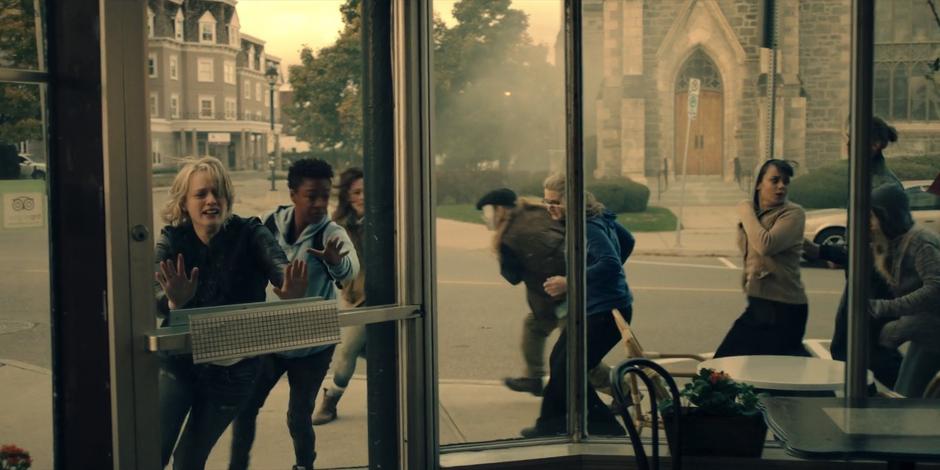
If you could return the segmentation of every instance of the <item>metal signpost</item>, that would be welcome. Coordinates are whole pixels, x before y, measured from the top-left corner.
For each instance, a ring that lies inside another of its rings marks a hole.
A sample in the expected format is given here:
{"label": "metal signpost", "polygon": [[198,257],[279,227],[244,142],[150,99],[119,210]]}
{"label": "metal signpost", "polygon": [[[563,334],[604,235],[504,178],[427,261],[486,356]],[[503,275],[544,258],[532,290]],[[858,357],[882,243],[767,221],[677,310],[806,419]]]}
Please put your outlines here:
{"label": "metal signpost", "polygon": [[688,96],[688,116],[686,130],[685,146],[684,150],[682,172],[682,186],[680,194],[680,204],[676,227],[676,247],[681,246],[681,227],[684,205],[687,177],[687,165],[691,124],[696,117],[698,108],[700,89],[700,80],[696,78],[689,79]]}

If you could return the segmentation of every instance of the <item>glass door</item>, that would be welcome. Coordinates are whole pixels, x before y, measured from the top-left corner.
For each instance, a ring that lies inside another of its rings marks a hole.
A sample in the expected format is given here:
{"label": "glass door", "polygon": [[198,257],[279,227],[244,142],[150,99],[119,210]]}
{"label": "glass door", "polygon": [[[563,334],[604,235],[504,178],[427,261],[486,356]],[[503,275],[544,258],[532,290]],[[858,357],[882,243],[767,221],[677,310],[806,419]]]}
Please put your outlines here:
{"label": "glass door", "polygon": [[4,38],[0,45],[0,182],[0,287],[6,305],[0,312],[0,404],[0,462],[4,463],[29,456],[35,468],[53,468],[53,363],[52,334],[54,322],[51,307],[49,195],[47,184],[48,141],[46,101],[48,81],[43,16],[44,1],[5,2],[0,21],[0,29]]}
{"label": "glass door", "polygon": [[[168,464],[239,468],[312,468],[340,468],[376,465],[404,468],[404,461],[419,462],[434,443],[420,436],[427,424],[429,343],[424,340],[427,260],[422,247],[426,232],[421,151],[412,152],[416,140],[400,130],[413,118],[405,105],[392,109],[392,70],[391,37],[365,34],[394,27],[394,42],[411,40],[419,12],[400,2],[395,9],[357,2],[183,1],[160,0],[137,6],[115,1],[106,11],[107,36],[109,213],[114,299],[115,362],[119,465],[123,468],[159,468]],[[362,47],[387,48],[374,63],[366,63]],[[335,33],[311,38],[307,27],[312,21]],[[386,146],[376,135],[392,136],[393,127],[400,138]],[[397,64],[415,64],[416,58],[399,53]],[[389,106],[362,107],[366,99],[389,102]]]}

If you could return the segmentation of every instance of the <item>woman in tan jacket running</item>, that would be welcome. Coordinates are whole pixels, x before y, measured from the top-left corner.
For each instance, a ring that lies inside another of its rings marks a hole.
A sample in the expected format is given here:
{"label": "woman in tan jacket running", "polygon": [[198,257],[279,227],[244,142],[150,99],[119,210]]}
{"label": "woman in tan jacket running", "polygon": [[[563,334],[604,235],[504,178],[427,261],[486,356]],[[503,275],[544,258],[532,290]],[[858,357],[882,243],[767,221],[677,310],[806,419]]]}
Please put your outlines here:
{"label": "woman in tan jacket running", "polygon": [[763,163],[759,170],[752,199],[743,201],[737,207],[738,223],[738,243],[744,257],[743,289],[747,296],[747,309],[735,322],[715,353],[715,357],[742,355],[808,355],[802,345],[808,314],[807,299],[800,275],[800,261],[805,220],[804,209],[787,200],[788,187],[794,172],[792,166],[784,160],[772,159]]}

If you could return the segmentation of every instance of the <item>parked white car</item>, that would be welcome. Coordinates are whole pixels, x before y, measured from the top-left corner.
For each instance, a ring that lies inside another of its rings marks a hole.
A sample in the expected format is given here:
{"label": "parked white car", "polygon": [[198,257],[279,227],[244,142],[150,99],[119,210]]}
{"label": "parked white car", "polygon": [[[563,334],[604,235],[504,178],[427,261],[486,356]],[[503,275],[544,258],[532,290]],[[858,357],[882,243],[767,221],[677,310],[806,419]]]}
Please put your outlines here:
{"label": "parked white car", "polygon": [[[818,244],[845,244],[847,221],[847,209],[821,209],[807,211],[804,237]],[[903,181],[902,183],[909,199],[912,216],[917,223],[934,230],[940,233],[940,197],[925,191],[933,182],[929,180]]]}
{"label": "parked white car", "polygon": [[46,163],[38,163],[33,161],[25,154],[19,154],[20,177],[22,178],[45,179],[46,173]]}

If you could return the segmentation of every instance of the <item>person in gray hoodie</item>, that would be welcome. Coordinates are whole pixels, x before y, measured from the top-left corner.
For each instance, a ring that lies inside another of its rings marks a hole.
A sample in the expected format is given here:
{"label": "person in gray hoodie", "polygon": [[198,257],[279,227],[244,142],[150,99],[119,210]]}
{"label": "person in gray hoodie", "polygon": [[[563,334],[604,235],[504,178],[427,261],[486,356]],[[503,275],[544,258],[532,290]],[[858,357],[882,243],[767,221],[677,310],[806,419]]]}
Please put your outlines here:
{"label": "person in gray hoodie", "polygon": [[[888,166],[883,152],[890,144],[898,140],[897,130],[880,118],[873,116],[871,130],[871,145],[870,149],[871,163],[871,190],[884,185],[894,185],[901,190],[902,184]],[[869,367],[877,380],[889,388],[894,388],[902,358],[900,352],[895,348],[885,348],[877,342],[885,320],[874,320],[869,327],[869,336],[871,343],[869,351]],[[832,359],[845,361],[847,357],[847,319],[848,293],[846,284],[842,294],[836,315],[830,349]],[[824,260],[841,267],[848,269],[848,254],[847,245],[818,245],[809,240],[803,240],[804,257],[810,260]],[[892,297],[890,290],[876,273],[871,273],[869,288],[870,298],[883,299]],[[850,154],[849,141],[846,146]]]}
{"label": "person in gray hoodie", "polygon": [[783,355],[808,356],[802,344],[808,317],[808,302],[801,276],[799,263],[805,222],[805,213],[802,207],[787,200],[788,189],[794,170],[788,161],[776,159],[766,160],[759,168],[751,199],[740,202],[737,207],[738,218],[738,243],[743,255],[742,287],[747,297],[747,308],[734,323],[714,354],[715,358],[742,355]]}
{"label": "person in gray hoodie", "polygon": [[[308,266],[308,283],[305,296],[336,299],[336,289],[355,280],[359,270],[359,261],[354,246],[345,229],[330,219],[327,212],[332,188],[333,171],[329,163],[316,159],[302,159],[292,164],[287,175],[292,205],[281,206],[263,218],[263,223],[271,232],[290,260],[305,259]],[[234,421],[230,463],[230,470],[248,469],[250,451],[255,435],[257,414],[270,392],[283,374],[287,373],[290,385],[287,423],[293,442],[296,461],[295,470],[311,470],[316,456],[312,416],[317,395],[332,358],[334,346],[330,345],[272,354],[264,357],[262,371],[248,404]]]}
{"label": "person in gray hoodie", "polygon": [[908,341],[909,347],[902,361],[894,390],[908,397],[917,398],[922,396],[927,385],[940,369],[940,281],[940,237],[928,229],[914,224],[910,213],[908,200],[904,192],[897,185],[887,184],[877,188],[872,192],[871,243],[876,271],[885,280],[894,298],[870,300],[870,313],[876,319],[888,321],[881,330],[879,342],[882,346],[893,349]]}

